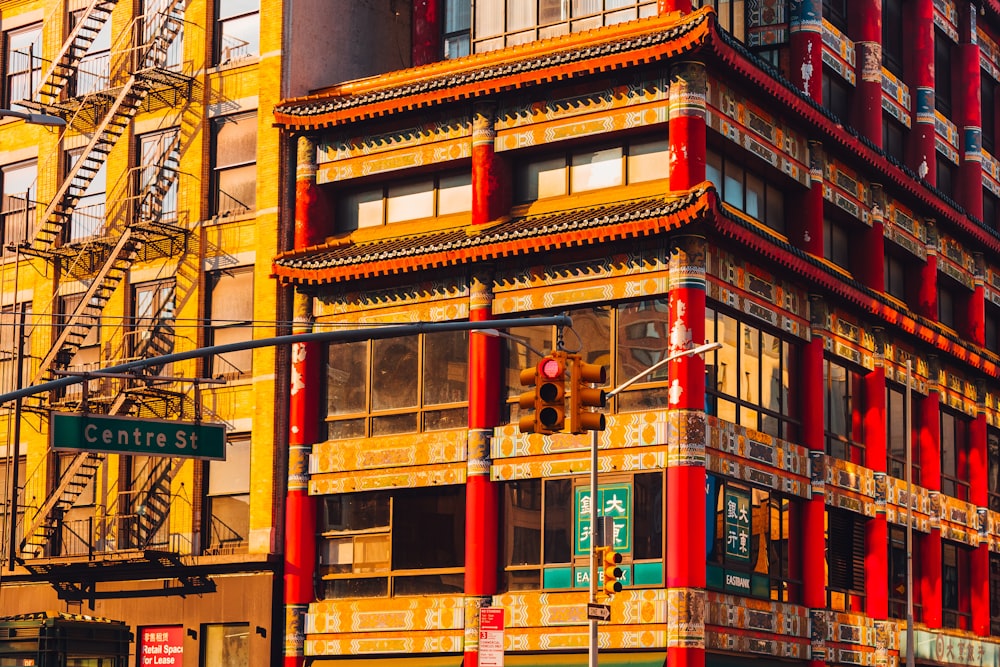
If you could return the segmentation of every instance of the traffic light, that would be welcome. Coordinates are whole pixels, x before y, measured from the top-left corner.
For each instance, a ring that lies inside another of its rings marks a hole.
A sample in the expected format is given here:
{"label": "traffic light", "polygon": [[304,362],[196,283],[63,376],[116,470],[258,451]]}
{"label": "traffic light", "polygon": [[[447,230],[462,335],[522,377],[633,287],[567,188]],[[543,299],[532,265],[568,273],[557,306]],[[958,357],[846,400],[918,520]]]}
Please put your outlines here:
{"label": "traffic light", "polygon": [[572,361],[571,370],[570,405],[569,410],[570,432],[576,434],[592,431],[601,431],[605,429],[605,417],[602,413],[592,410],[592,408],[604,408],[606,404],[606,394],[603,389],[595,388],[590,385],[607,383],[607,372],[606,367],[584,362],[579,355],[570,355]]}
{"label": "traffic light", "polygon": [[520,378],[521,386],[530,386],[534,389],[520,394],[518,402],[522,411],[534,410],[534,412],[523,412],[519,419],[519,430],[523,433],[539,433],[547,435],[562,431],[565,425],[566,409],[566,352],[556,351],[545,357],[535,366],[521,371]]}
{"label": "traffic light", "polygon": [[622,561],[622,555],[611,547],[601,547],[599,550],[599,565],[601,572],[602,579],[601,591],[606,595],[610,596],[621,591],[623,586],[619,580],[623,574],[623,570],[618,566]]}

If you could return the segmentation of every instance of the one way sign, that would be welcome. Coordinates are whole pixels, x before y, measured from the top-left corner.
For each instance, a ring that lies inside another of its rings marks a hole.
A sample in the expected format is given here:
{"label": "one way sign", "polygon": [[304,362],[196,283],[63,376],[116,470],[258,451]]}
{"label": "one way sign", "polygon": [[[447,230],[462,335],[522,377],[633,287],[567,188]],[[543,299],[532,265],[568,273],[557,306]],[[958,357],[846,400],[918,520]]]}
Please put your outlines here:
{"label": "one way sign", "polygon": [[611,610],[610,605],[599,604],[595,603],[588,603],[587,608],[587,616],[589,620],[594,620],[609,621],[611,614]]}

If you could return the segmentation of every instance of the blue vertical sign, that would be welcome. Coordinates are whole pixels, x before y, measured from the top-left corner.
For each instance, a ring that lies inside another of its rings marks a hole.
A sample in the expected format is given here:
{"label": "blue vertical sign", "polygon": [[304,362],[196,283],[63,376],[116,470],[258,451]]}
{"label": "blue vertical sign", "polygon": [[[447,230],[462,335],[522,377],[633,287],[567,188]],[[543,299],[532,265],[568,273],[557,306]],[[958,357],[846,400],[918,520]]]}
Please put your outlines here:
{"label": "blue vertical sign", "polygon": [[598,503],[596,508],[592,505],[590,487],[577,487],[575,495],[575,529],[574,552],[576,556],[589,555],[595,516],[611,517],[613,521],[613,549],[626,554],[631,551],[631,519],[632,505],[631,501],[632,489],[631,483],[604,484],[598,487]]}

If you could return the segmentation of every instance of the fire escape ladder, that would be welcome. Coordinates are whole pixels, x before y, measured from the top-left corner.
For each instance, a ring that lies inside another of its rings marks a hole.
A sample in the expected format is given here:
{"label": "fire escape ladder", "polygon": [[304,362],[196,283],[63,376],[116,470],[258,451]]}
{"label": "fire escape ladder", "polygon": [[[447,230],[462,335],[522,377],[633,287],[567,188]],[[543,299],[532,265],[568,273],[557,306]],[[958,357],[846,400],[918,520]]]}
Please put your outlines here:
{"label": "fire escape ladder", "polygon": [[61,477],[59,483],[35,516],[20,545],[19,552],[37,557],[43,556],[46,545],[50,543],[59,527],[59,522],[53,518],[71,507],[93,478],[105,458],[105,454],[98,452],[81,452],[73,460]]}
{"label": "fire escape ladder", "polygon": [[148,464],[152,469],[146,482],[141,488],[137,489],[133,502],[133,511],[136,517],[135,526],[136,547],[142,550],[157,544],[156,537],[169,518],[171,503],[171,482],[175,465],[180,459],[156,457],[150,457]]}
{"label": "fire escape ladder", "polygon": [[145,17],[146,27],[143,34],[148,36],[149,41],[145,43],[145,52],[141,54],[141,62],[138,69],[159,69],[166,65],[170,46],[182,30],[185,7],[187,0],[170,0],[169,4],[161,10],[154,12],[155,19],[151,20],[150,14]]}
{"label": "fire escape ladder", "polygon": [[65,40],[60,51],[40,80],[40,84],[31,101],[21,104],[40,110],[59,101],[66,86],[77,72],[78,66],[110,16],[118,0],[91,0],[78,21]]}
{"label": "fire escape ladder", "polygon": [[136,249],[132,237],[132,230],[125,227],[111,254],[99,272],[93,279],[89,288],[67,322],[63,325],[60,333],[41,362],[31,382],[35,384],[48,379],[50,370],[53,364],[67,364],[71,359],[89,333],[94,321],[98,319],[105,305],[126,273]]}
{"label": "fire escape ladder", "polygon": [[35,254],[43,254],[61,238],[63,230],[75,207],[100,169],[109,153],[128,127],[148,89],[148,85],[132,75],[121,89],[105,117],[95,131],[93,137],[79,158],[66,175],[59,190],[39,218],[39,228],[32,242],[24,251]]}

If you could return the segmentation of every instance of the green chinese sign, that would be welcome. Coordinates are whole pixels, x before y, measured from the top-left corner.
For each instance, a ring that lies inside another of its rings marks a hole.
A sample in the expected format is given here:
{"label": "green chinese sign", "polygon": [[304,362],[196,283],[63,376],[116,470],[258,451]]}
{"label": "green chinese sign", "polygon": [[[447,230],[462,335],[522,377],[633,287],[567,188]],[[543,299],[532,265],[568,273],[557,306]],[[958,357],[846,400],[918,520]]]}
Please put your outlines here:
{"label": "green chinese sign", "polygon": [[594,517],[611,517],[613,530],[611,545],[617,551],[626,553],[631,551],[631,519],[632,505],[631,501],[632,487],[631,483],[603,484],[598,487],[598,501],[596,507],[592,501],[589,487],[577,487],[575,497],[575,514],[574,518],[575,534],[575,556],[584,556],[590,552],[592,536],[594,531]]}
{"label": "green chinese sign", "polygon": [[51,435],[52,448],[56,450],[97,451],[126,454],[158,455],[163,456],[221,460],[225,458],[225,425],[214,423],[194,423],[89,414],[52,412]]}
{"label": "green chinese sign", "polygon": [[751,556],[751,500],[749,492],[734,488],[727,487],[724,498],[725,528],[725,556],[731,562],[749,563]]}

